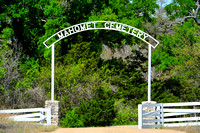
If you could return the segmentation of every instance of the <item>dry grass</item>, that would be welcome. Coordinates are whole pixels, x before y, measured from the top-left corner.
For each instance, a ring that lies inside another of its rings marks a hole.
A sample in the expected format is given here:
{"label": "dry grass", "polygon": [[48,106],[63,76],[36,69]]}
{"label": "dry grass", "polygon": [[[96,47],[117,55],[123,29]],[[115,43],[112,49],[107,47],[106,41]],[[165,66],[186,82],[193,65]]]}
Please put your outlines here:
{"label": "dry grass", "polygon": [[10,116],[12,115],[4,114],[0,114],[0,133],[34,133],[49,132],[53,131],[58,127],[54,126],[42,126],[40,125],[27,122],[15,122],[8,119],[9,115]]}
{"label": "dry grass", "polygon": [[188,126],[184,127],[169,127],[165,129],[169,129],[181,131],[185,131],[187,133],[200,133],[200,126]]}

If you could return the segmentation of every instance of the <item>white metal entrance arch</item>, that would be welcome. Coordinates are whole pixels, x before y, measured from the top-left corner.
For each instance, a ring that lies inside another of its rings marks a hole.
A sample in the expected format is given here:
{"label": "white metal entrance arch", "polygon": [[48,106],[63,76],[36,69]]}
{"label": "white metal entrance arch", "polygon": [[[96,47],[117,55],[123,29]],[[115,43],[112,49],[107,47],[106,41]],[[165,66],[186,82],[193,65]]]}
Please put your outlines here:
{"label": "white metal entrance arch", "polygon": [[43,42],[44,45],[48,48],[52,47],[52,60],[51,84],[51,99],[53,102],[54,98],[54,66],[55,62],[54,57],[54,44],[63,39],[69,36],[83,31],[94,30],[98,29],[109,30],[120,31],[136,37],[143,41],[149,45],[148,61],[148,101],[151,101],[151,47],[156,48],[159,43],[157,40],[148,34],[132,26],[121,23],[109,21],[93,21],[91,22],[86,22],[74,25],[59,31],[53,35]]}

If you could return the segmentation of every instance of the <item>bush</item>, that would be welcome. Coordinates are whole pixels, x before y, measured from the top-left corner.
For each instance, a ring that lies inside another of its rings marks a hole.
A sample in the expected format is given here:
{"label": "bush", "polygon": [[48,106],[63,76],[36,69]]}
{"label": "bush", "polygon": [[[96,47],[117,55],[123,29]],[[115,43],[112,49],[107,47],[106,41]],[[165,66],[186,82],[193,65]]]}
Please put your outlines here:
{"label": "bush", "polygon": [[130,105],[124,104],[122,101],[124,100],[117,100],[119,101],[115,101],[114,108],[115,106],[116,117],[114,119],[114,124],[112,125],[133,125],[137,124],[137,117],[138,119],[137,109],[133,109]]}
{"label": "bush", "polygon": [[115,119],[114,104],[114,100],[110,94],[110,97],[108,97],[106,93],[104,93],[102,89],[97,89],[97,94],[94,99],[84,101],[83,99],[79,104],[79,107],[77,107],[72,110],[67,111],[65,117],[61,119],[61,123],[60,121],[62,127],[81,127],[86,126],[84,127],[103,126],[107,126],[112,125],[113,121],[114,117]]}
{"label": "bush", "polygon": [[60,121],[61,127],[83,127],[84,125],[79,116],[76,112],[76,108],[75,108],[72,110],[67,111],[65,117]]}
{"label": "bush", "polygon": [[79,117],[79,116],[76,112],[76,108],[75,108],[72,110],[67,111],[65,117],[60,121],[61,127],[82,127],[85,125],[83,123]]}
{"label": "bush", "polygon": [[107,126],[112,125],[113,119],[115,118],[114,105],[114,99],[109,98],[107,99],[93,99],[87,102],[81,104],[78,112],[80,113],[83,122],[86,127],[97,126]]}

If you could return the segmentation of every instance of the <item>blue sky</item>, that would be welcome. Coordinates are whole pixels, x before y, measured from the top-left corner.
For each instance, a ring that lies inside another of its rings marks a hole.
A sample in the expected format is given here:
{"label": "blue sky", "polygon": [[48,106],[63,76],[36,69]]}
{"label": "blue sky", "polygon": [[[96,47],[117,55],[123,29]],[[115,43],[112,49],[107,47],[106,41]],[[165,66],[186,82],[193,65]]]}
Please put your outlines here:
{"label": "blue sky", "polygon": [[[165,6],[171,3],[173,0],[165,0],[166,3],[162,5]],[[158,0],[156,1],[158,2],[160,0]],[[158,3],[158,4],[159,4],[160,3]],[[161,5],[160,4],[160,6],[161,6]]]}
{"label": "blue sky", "polygon": [[[166,1],[166,5],[171,3],[173,0],[164,0]],[[132,3],[133,0],[128,0]],[[159,0],[157,0],[157,1],[158,1]]]}
{"label": "blue sky", "polygon": [[172,1],[173,0],[166,0],[166,4],[170,4]]}
{"label": "blue sky", "polygon": [[166,1],[166,5],[167,5],[171,3],[172,3],[173,0],[164,0]]}

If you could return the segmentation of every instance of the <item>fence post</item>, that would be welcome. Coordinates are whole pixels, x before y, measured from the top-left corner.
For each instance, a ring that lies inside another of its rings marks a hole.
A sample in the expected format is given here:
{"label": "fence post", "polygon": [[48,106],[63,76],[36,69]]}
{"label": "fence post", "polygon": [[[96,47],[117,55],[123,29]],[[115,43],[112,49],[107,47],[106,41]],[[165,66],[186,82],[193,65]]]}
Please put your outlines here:
{"label": "fence post", "polygon": [[162,125],[164,128],[164,114],[163,103],[161,103],[161,107],[162,119]]}
{"label": "fence post", "polygon": [[[156,111],[156,106],[150,107],[147,106],[147,108],[145,105],[155,104],[158,102],[154,101],[149,101],[151,102],[147,101],[145,101],[141,103],[143,104],[141,105],[144,105],[142,109],[143,110],[150,113],[151,112],[152,112]],[[147,117],[143,117],[144,120],[152,120],[156,118],[155,116],[149,116]],[[147,125],[154,125],[153,128],[155,126],[156,122],[148,122],[150,123],[145,123],[141,126],[143,126],[143,128]]]}
{"label": "fence post", "polygon": [[40,111],[40,115],[41,113],[40,118],[40,124],[42,124],[44,119],[43,118],[43,114],[44,116],[43,111]]}
{"label": "fence post", "polygon": [[160,128],[161,116],[161,105],[159,106],[157,106],[156,110],[160,110],[159,116],[155,117],[160,120],[159,121],[158,123],[157,121],[157,126],[155,127]]}
{"label": "fence post", "polygon": [[143,125],[143,109],[142,104],[139,104],[138,107],[138,129],[142,129]]}
{"label": "fence post", "polygon": [[50,108],[46,108],[46,117],[47,125],[51,125],[51,109]]}

